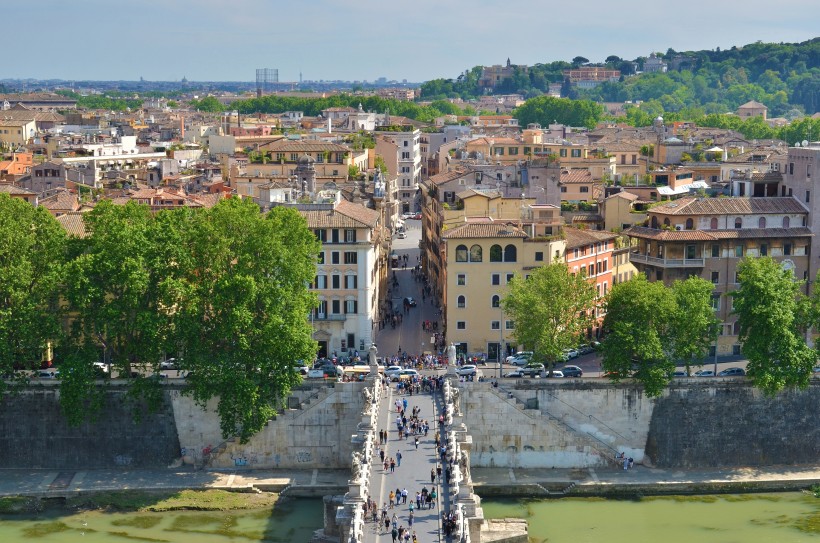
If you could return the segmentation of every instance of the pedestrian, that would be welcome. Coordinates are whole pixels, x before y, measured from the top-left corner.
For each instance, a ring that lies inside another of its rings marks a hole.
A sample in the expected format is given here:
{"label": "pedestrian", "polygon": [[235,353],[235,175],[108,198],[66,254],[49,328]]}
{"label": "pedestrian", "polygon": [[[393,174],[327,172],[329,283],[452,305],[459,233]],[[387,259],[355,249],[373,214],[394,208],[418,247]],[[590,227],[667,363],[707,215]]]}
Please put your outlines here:
{"label": "pedestrian", "polygon": [[389,463],[388,460],[384,460],[383,463],[383,468],[384,472],[387,472],[389,467]]}
{"label": "pedestrian", "polygon": [[624,457],[623,464],[623,469],[626,470],[628,469],[629,465],[629,460],[625,458]]}
{"label": "pedestrian", "polygon": [[434,469],[431,469],[431,475],[430,473],[431,481],[431,485],[436,483],[435,482],[436,478],[436,474]]}
{"label": "pedestrian", "polygon": [[397,528],[395,527],[394,526],[391,532],[392,540],[393,543],[395,543],[397,542],[398,532]]}
{"label": "pedestrian", "polygon": [[412,509],[411,511],[408,520],[409,529],[410,528],[412,528],[414,520],[414,515]]}
{"label": "pedestrian", "polygon": [[391,458],[390,461],[390,472],[393,473],[395,472],[396,464],[396,463],[395,459]]}
{"label": "pedestrian", "polygon": [[631,456],[628,460],[628,466],[630,469],[634,467],[634,460]]}
{"label": "pedestrian", "polygon": [[421,494],[422,493],[418,492],[416,494],[416,507],[417,509],[421,509],[421,503],[422,499]]}
{"label": "pedestrian", "polygon": [[419,438],[417,437],[415,437],[415,447],[417,451],[419,447]]}
{"label": "pedestrian", "polygon": [[[390,519],[387,517],[384,518],[385,532],[390,531]],[[393,539],[394,539],[394,541],[397,534],[398,533],[394,534]]]}
{"label": "pedestrian", "polygon": [[439,481],[441,480],[442,470],[441,464],[436,467],[436,473]]}
{"label": "pedestrian", "polygon": [[391,490],[389,496],[389,505],[390,509],[392,509],[395,503],[396,496],[395,492]]}
{"label": "pedestrian", "polygon": [[398,467],[400,467],[401,466],[402,454],[399,450],[396,454],[396,459]]}
{"label": "pedestrian", "polygon": [[402,500],[402,504],[406,504],[407,502],[407,500],[408,492],[406,488],[403,488],[401,491]]}
{"label": "pedestrian", "polygon": [[385,453],[384,449],[380,448],[379,453],[381,463],[382,462],[384,462],[385,458]]}
{"label": "pedestrian", "polygon": [[414,502],[411,500],[409,504],[409,509],[411,513],[413,512],[414,508]]}
{"label": "pedestrian", "polygon": [[391,520],[392,522],[393,531],[394,530],[396,530],[398,526],[398,518],[396,514],[397,513],[394,513]]}
{"label": "pedestrian", "polygon": [[436,503],[437,493],[435,489],[433,489],[430,494],[430,497],[431,507],[435,507]]}

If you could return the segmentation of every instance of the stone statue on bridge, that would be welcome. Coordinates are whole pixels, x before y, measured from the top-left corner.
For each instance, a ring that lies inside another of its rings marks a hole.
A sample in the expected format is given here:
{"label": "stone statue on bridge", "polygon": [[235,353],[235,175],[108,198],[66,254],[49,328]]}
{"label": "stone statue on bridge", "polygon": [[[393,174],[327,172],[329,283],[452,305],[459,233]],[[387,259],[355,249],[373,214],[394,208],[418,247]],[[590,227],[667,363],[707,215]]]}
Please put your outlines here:
{"label": "stone statue on bridge", "polygon": [[352,452],[352,466],[351,473],[352,471],[351,481],[355,483],[362,482],[363,475],[362,460],[361,454],[357,452]]}
{"label": "stone statue on bridge", "polygon": [[365,404],[363,408],[362,415],[369,415],[372,413],[374,406],[374,395],[368,387],[364,387],[362,391],[365,399]]}
{"label": "stone statue on bridge", "polygon": [[460,399],[460,391],[458,387],[454,386],[451,388],[451,392],[453,408],[453,414],[456,416],[461,416]]}

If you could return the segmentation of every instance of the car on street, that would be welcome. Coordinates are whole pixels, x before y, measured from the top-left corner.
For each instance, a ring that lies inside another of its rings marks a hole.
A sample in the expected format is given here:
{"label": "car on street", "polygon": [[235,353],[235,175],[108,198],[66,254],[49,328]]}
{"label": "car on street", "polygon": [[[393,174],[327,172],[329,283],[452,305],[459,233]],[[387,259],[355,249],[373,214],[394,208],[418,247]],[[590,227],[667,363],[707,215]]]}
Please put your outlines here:
{"label": "car on street", "polygon": [[402,214],[402,218],[406,220],[408,219],[412,219],[415,217],[415,213],[413,212],[405,212]]}
{"label": "car on street", "polygon": [[813,369],[813,373],[820,373],[820,366],[815,366]]}
{"label": "car on street", "polygon": [[565,360],[571,360],[577,358],[579,355],[579,351],[575,349],[571,348],[569,349],[564,349],[563,353]]}
{"label": "car on street", "polygon": [[737,367],[731,367],[720,371],[717,375],[721,377],[734,376],[745,376],[746,372],[743,368]]}
{"label": "car on street", "polygon": [[59,379],[59,371],[55,370],[56,371],[46,370],[39,370],[37,373],[37,377],[40,379]]}
{"label": "car on street", "polygon": [[595,349],[589,344],[583,344],[578,347],[577,351],[578,351],[579,355],[585,355],[594,352]]}
{"label": "car on street", "polygon": [[385,376],[389,378],[389,379],[393,379],[397,377],[401,372],[404,369],[400,366],[390,366],[384,371]]}
{"label": "car on street", "polygon": [[544,364],[536,363],[534,364],[532,363],[525,366],[521,369],[522,373],[527,376],[530,377],[540,376],[545,370]]}
{"label": "car on street", "polygon": [[700,370],[696,372],[695,372],[694,376],[697,377],[714,377],[716,373],[712,370]]}
{"label": "car on street", "polygon": [[174,370],[178,369],[177,362],[175,358],[169,358],[160,362],[160,370]]}
{"label": "car on street", "polygon": [[679,371],[673,371],[672,376],[673,378],[686,377],[688,377],[688,375],[686,371],[677,370]]}
{"label": "car on street", "polygon": [[396,381],[403,380],[401,381],[420,378],[420,375],[418,371],[414,369],[402,369],[400,373],[392,380]]}
{"label": "car on street", "polygon": [[560,370],[563,374],[563,376],[568,377],[577,377],[579,378],[583,376],[583,370],[578,366],[573,365],[569,365],[562,368]]}
{"label": "car on street", "polygon": [[520,378],[524,376],[521,369],[517,369],[511,371],[504,374],[503,377],[508,378]]}
{"label": "car on street", "polygon": [[400,231],[399,233],[398,231],[397,238],[400,239],[406,239],[407,237],[407,233],[404,231]]}
{"label": "car on street", "polygon": [[534,355],[532,351],[519,351],[515,353],[515,354],[507,356],[505,360],[507,363],[511,363],[511,361],[515,358],[519,358],[526,357],[530,358]]}
{"label": "car on street", "polygon": [[102,362],[94,362],[92,365],[96,372],[101,372],[107,374],[109,371],[108,365]]}
{"label": "car on street", "polygon": [[477,369],[476,365],[464,365],[456,369],[456,374],[460,376],[472,376],[476,375]]}
{"label": "car on street", "polygon": [[528,364],[531,360],[533,356],[531,352],[529,353],[523,353],[516,355],[512,357],[508,357],[507,363],[518,366],[523,366]]}
{"label": "car on street", "polygon": [[553,370],[550,372],[546,372],[544,373],[544,377],[549,378],[564,378],[566,375],[560,370]]}
{"label": "car on street", "polygon": [[414,216],[413,217],[414,220],[420,220],[422,219],[422,215],[420,212],[416,212]]}
{"label": "car on street", "polygon": [[404,302],[407,306],[412,307],[416,307],[417,304],[414,298],[410,297],[405,297]]}

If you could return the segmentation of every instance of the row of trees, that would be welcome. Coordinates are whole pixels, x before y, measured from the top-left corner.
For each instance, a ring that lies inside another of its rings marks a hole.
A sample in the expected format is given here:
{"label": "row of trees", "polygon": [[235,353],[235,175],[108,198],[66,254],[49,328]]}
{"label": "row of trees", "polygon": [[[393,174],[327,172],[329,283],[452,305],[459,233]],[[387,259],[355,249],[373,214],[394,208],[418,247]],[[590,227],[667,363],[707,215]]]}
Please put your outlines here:
{"label": "row of trees", "polygon": [[[666,286],[661,282],[651,282],[640,274],[631,280],[615,285],[605,299],[606,315],[603,322],[602,369],[613,382],[633,377],[640,382],[649,396],[658,396],[669,383],[678,364],[683,364],[688,372],[691,366],[701,364],[718,334],[719,324],[711,304],[713,284],[695,276]],[[738,268],[740,287],[731,294],[739,324],[743,353],[749,360],[747,371],[752,382],[768,394],[774,394],[784,387],[806,387],[819,354],[805,342],[810,327],[820,325],[820,294],[810,298],[800,293],[802,283],[770,257],[743,259]],[[518,343],[533,351],[535,359],[554,365],[562,360],[562,351],[576,346],[595,321],[594,312],[598,301],[594,285],[580,274],[571,274],[564,263],[555,263],[533,271],[527,279],[515,277],[503,302],[504,311],[516,322],[514,337]]]}
{"label": "row of trees", "polygon": [[0,332],[0,371],[22,382],[22,373],[15,370],[38,367],[45,344],[53,342],[61,376],[61,403],[67,419],[77,424],[102,407],[103,388],[95,384],[94,362],[110,356],[112,371],[129,378],[129,394],[135,399],[158,399],[159,381],[149,376],[157,372],[163,353],[178,353],[180,369],[189,372],[187,393],[203,403],[217,396],[222,433],[226,436],[238,435],[243,441],[261,429],[299,377],[292,369],[295,361],[313,359],[316,347],[307,317],[316,302],[306,287],[314,278],[318,243],[296,210],[276,207],[264,217],[250,200],[228,199],[208,210],[180,209],[153,214],[146,206],[130,203],[122,207],[103,200],[85,218],[86,238],[68,238],[60,225],[43,209],[0,194]]}

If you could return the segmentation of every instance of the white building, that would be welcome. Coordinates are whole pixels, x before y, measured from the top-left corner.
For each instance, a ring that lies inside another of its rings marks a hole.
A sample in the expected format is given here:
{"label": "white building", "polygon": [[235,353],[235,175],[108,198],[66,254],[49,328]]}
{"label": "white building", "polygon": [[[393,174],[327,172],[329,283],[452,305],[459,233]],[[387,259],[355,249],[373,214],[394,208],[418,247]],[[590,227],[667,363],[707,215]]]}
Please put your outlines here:
{"label": "white building", "polygon": [[311,316],[314,334],[319,346],[318,357],[350,355],[354,352],[365,353],[373,341],[373,325],[378,315],[381,278],[387,263],[381,247],[384,233],[379,212],[361,205],[342,200],[340,193],[333,191],[321,191],[314,204],[300,204],[296,206],[322,244],[317,267],[316,277],[311,287],[317,295],[319,304]]}
{"label": "white building", "polygon": [[419,211],[420,205],[415,198],[421,173],[420,130],[412,127],[406,127],[406,130],[396,131],[383,130],[380,126],[376,131],[376,153],[383,158],[391,174],[396,173],[399,195],[399,199],[402,212]]}

